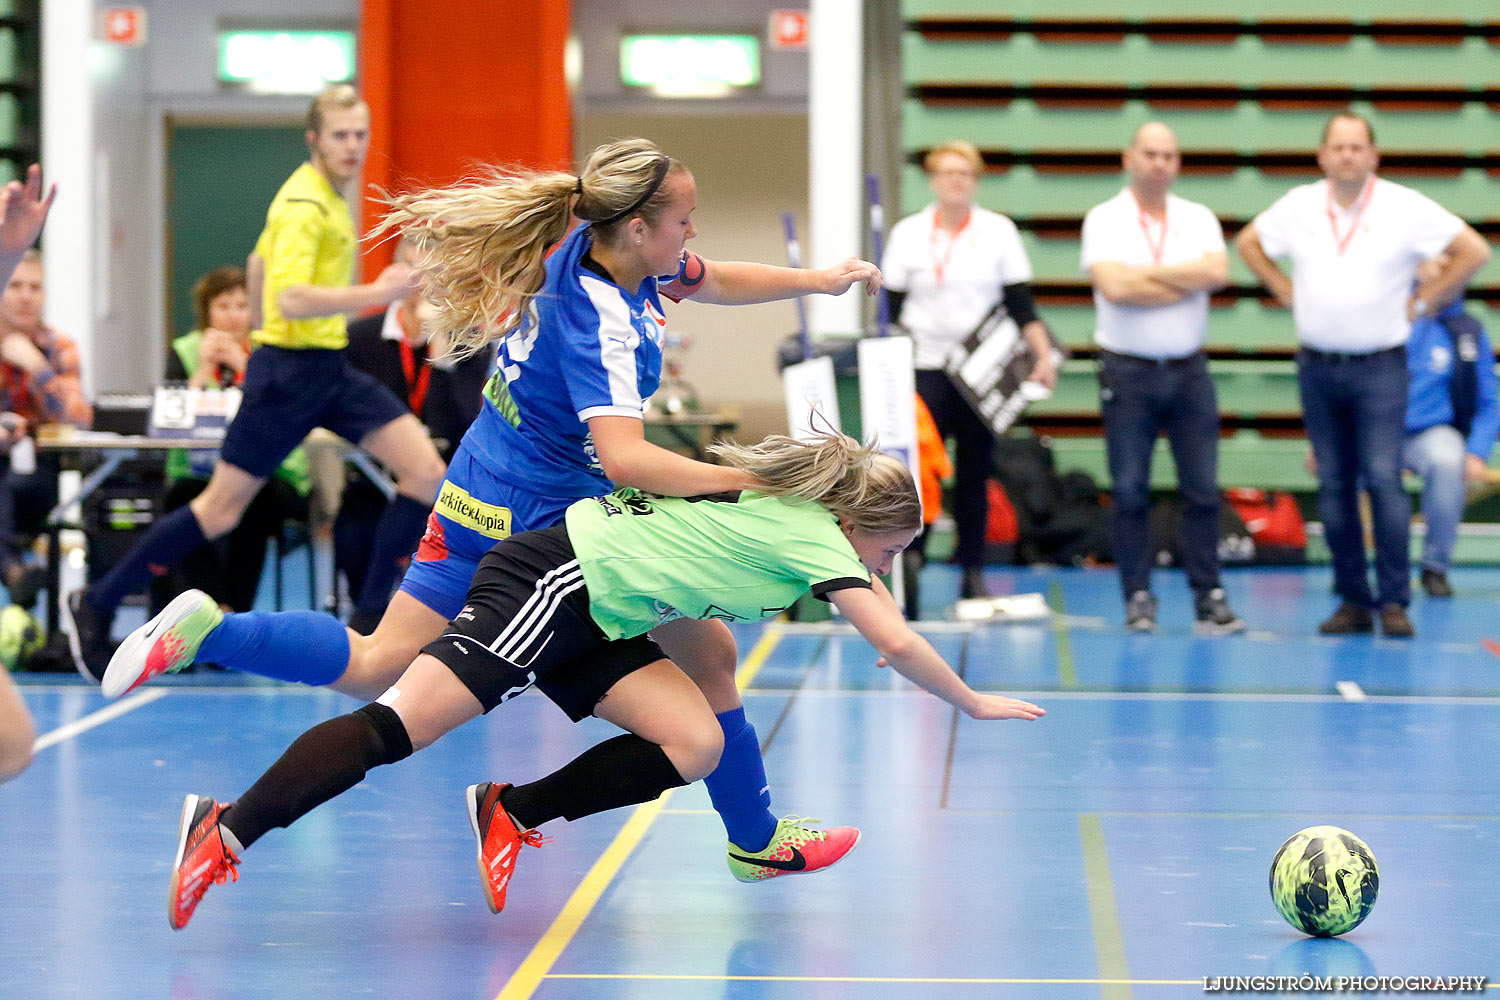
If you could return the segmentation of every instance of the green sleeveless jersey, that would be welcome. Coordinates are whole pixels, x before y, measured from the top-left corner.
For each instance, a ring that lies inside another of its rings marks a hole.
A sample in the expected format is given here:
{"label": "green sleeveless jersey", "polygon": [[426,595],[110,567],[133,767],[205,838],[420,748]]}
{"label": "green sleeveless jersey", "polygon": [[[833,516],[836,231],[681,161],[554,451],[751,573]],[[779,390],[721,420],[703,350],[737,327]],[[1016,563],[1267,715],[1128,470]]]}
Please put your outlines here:
{"label": "green sleeveless jersey", "polygon": [[648,498],[635,489],[622,489],[605,496],[579,501],[568,508],[564,520],[589,593],[591,615],[611,640],[639,635],[667,621],[683,617],[739,622],[766,619],[787,608],[809,590],[819,597],[840,589],[871,586],[870,572],[862,565],[833,515],[817,503],[793,503],[749,491],[694,498]]}

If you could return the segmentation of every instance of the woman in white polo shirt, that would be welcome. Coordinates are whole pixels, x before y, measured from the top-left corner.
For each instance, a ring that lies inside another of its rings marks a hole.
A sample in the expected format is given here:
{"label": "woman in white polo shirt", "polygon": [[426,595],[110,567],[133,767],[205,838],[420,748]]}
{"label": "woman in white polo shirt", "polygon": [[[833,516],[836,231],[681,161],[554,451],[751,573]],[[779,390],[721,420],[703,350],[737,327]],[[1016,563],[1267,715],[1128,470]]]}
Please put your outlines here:
{"label": "woman in white polo shirt", "polygon": [[1030,378],[1051,387],[1057,381],[1045,328],[1036,315],[1030,285],[1032,269],[1014,223],[1003,215],[976,206],[973,201],[983,162],[978,150],[966,141],[950,141],[933,148],[923,161],[936,202],[893,226],[883,262],[892,321],[900,324],[914,339],[917,390],[943,436],[956,439],[954,514],[957,530],[957,559],[962,569],[962,597],[984,596],[982,568],[987,509],[986,483],[990,470],[993,442],[987,423],[974,412],[943,371],[945,356],[974,330],[997,303],[1002,302],[1040,359]]}

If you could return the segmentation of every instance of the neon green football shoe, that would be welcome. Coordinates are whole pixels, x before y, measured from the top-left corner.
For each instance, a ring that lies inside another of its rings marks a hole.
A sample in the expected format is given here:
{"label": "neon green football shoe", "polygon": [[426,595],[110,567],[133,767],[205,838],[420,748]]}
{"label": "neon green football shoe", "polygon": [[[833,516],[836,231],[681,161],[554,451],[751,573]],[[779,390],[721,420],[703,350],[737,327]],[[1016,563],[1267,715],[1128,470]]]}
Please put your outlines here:
{"label": "neon green football shoe", "polygon": [[178,596],[157,615],[126,638],[112,656],[102,682],[102,692],[106,698],[118,698],[158,674],[178,671],[193,663],[204,640],[223,620],[223,613],[215,601],[201,590],[189,590]]}
{"label": "neon green football shoe", "polygon": [[821,830],[812,829],[806,824],[819,823],[823,820],[792,816],[779,818],[773,838],[764,850],[757,852],[744,851],[732,842],[728,845],[728,865],[732,875],[741,882],[757,882],[784,875],[809,873],[825,869],[842,859],[860,840],[860,830],[852,827],[834,827]]}

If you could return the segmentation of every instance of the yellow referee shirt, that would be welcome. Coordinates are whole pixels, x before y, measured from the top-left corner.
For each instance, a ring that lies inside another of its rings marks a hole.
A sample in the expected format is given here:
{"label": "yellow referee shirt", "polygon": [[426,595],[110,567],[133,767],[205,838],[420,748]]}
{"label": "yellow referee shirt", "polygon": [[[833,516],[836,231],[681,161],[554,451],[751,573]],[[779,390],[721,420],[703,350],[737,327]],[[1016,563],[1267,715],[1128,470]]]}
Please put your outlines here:
{"label": "yellow referee shirt", "polygon": [[282,290],[299,285],[349,286],[354,273],[357,239],[347,202],[311,163],[303,163],[280,188],[268,211],[266,225],[254,248],[265,263],[262,329],[252,334],[254,342],[289,348],[342,348],[347,345],[346,322],[343,314],[305,319],[285,319],[277,303]]}

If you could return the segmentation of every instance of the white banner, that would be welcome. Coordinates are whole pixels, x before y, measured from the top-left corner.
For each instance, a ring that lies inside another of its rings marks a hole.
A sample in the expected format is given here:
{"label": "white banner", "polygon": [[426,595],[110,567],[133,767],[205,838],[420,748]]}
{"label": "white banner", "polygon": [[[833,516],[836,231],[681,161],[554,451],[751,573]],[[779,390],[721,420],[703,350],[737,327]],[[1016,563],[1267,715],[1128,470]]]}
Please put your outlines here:
{"label": "white banner", "polygon": [[914,480],[919,480],[917,436],[915,408],[914,355],[912,340],[904,335],[860,340],[858,347],[858,358],[862,429],[865,437],[877,439],[881,450],[905,463],[911,470]]}
{"label": "white banner", "polygon": [[[840,430],[841,425],[833,364],[831,358],[822,355],[785,368],[782,373],[790,436],[804,441],[815,433]],[[814,427],[813,414],[816,410],[818,418]]]}

